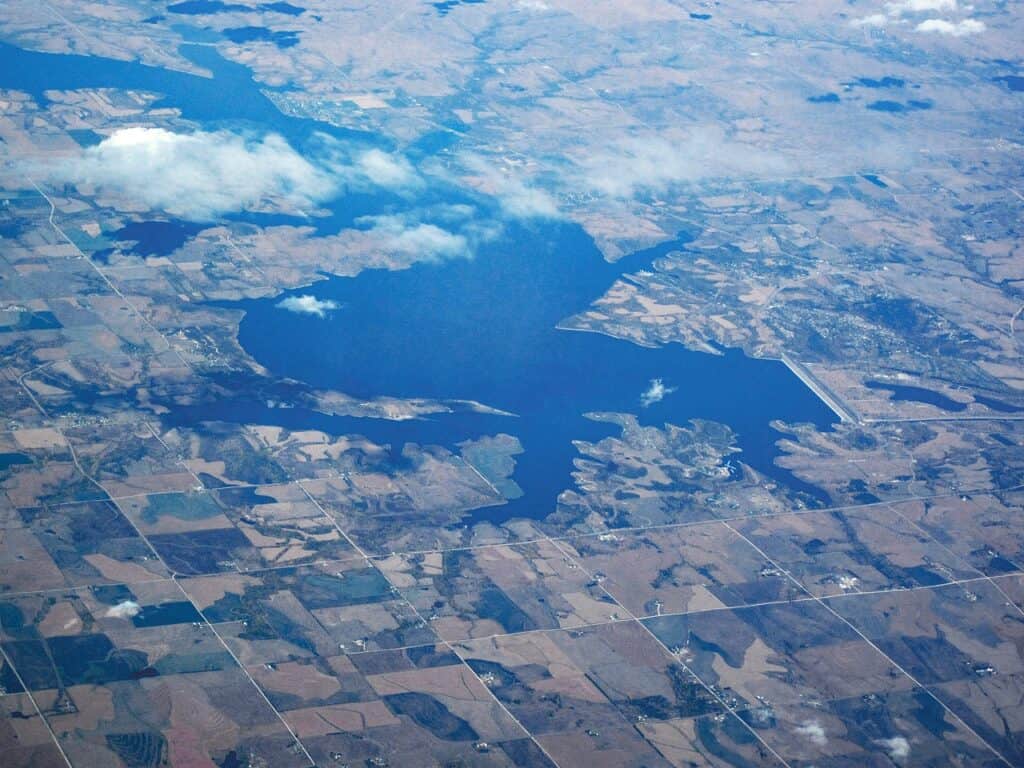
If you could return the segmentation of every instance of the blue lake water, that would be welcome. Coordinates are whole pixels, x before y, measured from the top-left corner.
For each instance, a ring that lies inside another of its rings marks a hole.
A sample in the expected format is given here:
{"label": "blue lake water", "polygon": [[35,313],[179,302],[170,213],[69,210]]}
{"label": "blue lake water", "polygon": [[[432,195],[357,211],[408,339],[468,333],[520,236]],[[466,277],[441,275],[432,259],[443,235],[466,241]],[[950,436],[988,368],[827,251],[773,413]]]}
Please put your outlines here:
{"label": "blue lake water", "polygon": [[270,12],[294,16],[298,16],[305,12],[304,8],[293,5],[287,2],[277,2],[261,3],[254,7],[239,3],[226,3],[221,0],[187,0],[167,6],[167,12],[185,15],[208,15],[231,12]]}
{"label": "blue lake water", "polygon": [[856,84],[864,87],[873,89],[888,88],[903,88],[906,84],[904,79],[887,76],[884,77],[877,79],[862,77],[856,79]]}
{"label": "blue lake water", "polygon": [[910,100],[905,104],[890,100],[878,100],[868,104],[867,109],[875,111],[894,113],[901,113],[916,110],[926,110],[931,109],[933,105],[930,101],[920,100]]}
{"label": "blue lake water", "polygon": [[950,412],[960,412],[966,410],[967,404],[956,401],[938,392],[917,386],[901,385],[888,382],[868,381],[864,385],[870,389],[888,391],[892,393],[892,400],[897,401],[915,402],[932,405]]}
{"label": "blue lake water", "polygon": [[1019,92],[1024,91],[1024,77],[1017,75],[1007,75],[994,78],[994,81],[1003,83],[1010,91]]}
{"label": "blue lake water", "polygon": [[[170,419],[180,424],[212,419],[323,429],[334,434],[356,433],[392,446],[397,461],[404,442],[453,446],[466,439],[505,431],[520,438],[526,452],[516,457],[515,479],[525,494],[505,506],[478,511],[474,518],[499,522],[514,517],[542,517],[552,512],[559,492],[570,487],[576,440],[592,441],[616,432],[608,425],[583,418],[588,411],[635,413],[643,424],[684,424],[693,417],[725,422],[739,434],[743,462],[824,502],[822,494],[775,466],[777,434],[770,421],[811,422],[824,429],[835,419],[831,411],[779,362],[753,360],[734,350],[717,356],[689,351],[678,345],[647,348],[598,334],[559,330],[558,323],[591,305],[620,275],[646,267],[673,248],[684,248],[690,234],[609,265],[579,226],[550,222],[528,226],[505,222],[501,235],[480,245],[474,258],[421,264],[399,271],[369,270],[353,278],[332,277],[292,295],[312,293],[341,305],[325,319],[294,314],[276,307],[281,297],[237,303],[246,313],[239,332],[242,346],[273,374],[360,397],[391,396],[475,401],[516,414],[512,417],[480,414],[469,410],[406,422],[327,416],[297,409],[268,408],[259,398],[234,397],[230,401],[177,409]],[[155,90],[206,129],[238,125],[280,133],[301,150],[315,145],[318,131],[347,142],[382,144],[373,137],[281,115],[254,84],[247,69],[224,61],[212,49],[186,45],[184,54],[216,74],[213,80],[104,59],[31,53],[0,44],[0,86],[20,88],[41,97],[42,89],[104,86]],[[350,225],[362,214],[422,210],[437,203],[469,203],[488,221],[499,216],[493,202],[459,189],[437,185],[414,202],[383,194],[349,195],[331,204],[331,214],[316,220],[317,231],[328,234]],[[145,222],[134,225],[131,239],[158,247],[181,232],[158,221],[150,233]],[[673,392],[644,408],[640,397],[656,378]],[[286,217],[247,217],[257,223],[289,223]]]}
{"label": "blue lake water", "polygon": [[975,394],[974,398],[976,402],[998,412],[1009,413],[1020,413],[1024,412],[1024,407],[1019,406],[1001,401],[993,398]]}
{"label": "blue lake water", "polygon": [[225,12],[244,12],[253,10],[250,6],[238,3],[226,3],[221,0],[187,0],[183,2],[175,3],[168,6],[167,11],[171,13],[186,15],[207,15]]}
{"label": "blue lake water", "polygon": [[268,3],[262,3],[258,6],[259,10],[273,12],[293,16],[298,16],[303,14],[306,9],[291,4],[287,2],[270,2]]}
{"label": "blue lake water", "polygon": [[[247,314],[241,325],[240,343],[274,373],[366,398],[380,395],[473,400],[515,414],[513,418],[464,412],[403,423],[384,423],[371,419],[349,419],[349,428],[377,441],[455,444],[468,438],[499,431],[517,435],[526,451],[517,457],[514,477],[526,494],[504,507],[480,513],[491,519],[543,516],[553,511],[555,497],[571,484],[570,474],[577,452],[572,440],[597,440],[617,430],[582,417],[585,412],[610,411],[636,414],[644,425],[683,424],[693,417],[725,422],[739,433],[745,462],[820,499],[820,495],[775,466],[777,433],[769,427],[770,419],[829,425],[834,415],[779,362],[754,360],[735,350],[716,356],[693,352],[675,344],[650,349],[599,334],[557,329],[558,323],[598,298],[624,270],[647,266],[657,253],[644,252],[612,266],[603,260],[590,239],[576,226],[548,224],[538,228],[508,226],[505,238],[483,247],[474,259],[420,264],[402,271],[370,270],[352,278],[331,278],[315,286],[314,293],[341,306],[326,319],[292,314],[276,307],[280,297],[241,303]],[[675,391],[644,408],[640,398],[656,378]]]}
{"label": "blue lake water", "polygon": [[292,47],[298,44],[298,31],[275,31],[266,27],[248,26],[243,27],[224,29],[223,33],[226,38],[235,43],[242,44],[255,41],[270,42],[282,49]]}
{"label": "blue lake water", "polygon": [[112,234],[116,239],[123,242],[135,242],[130,251],[141,256],[166,256],[179,248],[193,236],[205,227],[201,224],[172,219],[168,220],[152,220],[131,222]]}
{"label": "blue lake water", "polygon": [[0,453],[0,471],[16,465],[30,464],[33,460],[25,454],[14,452],[8,452],[6,453]]}
{"label": "blue lake water", "polygon": [[463,5],[468,5],[483,4],[486,0],[443,0],[439,2],[431,3],[437,11],[439,15],[444,16],[448,15],[453,9]]}

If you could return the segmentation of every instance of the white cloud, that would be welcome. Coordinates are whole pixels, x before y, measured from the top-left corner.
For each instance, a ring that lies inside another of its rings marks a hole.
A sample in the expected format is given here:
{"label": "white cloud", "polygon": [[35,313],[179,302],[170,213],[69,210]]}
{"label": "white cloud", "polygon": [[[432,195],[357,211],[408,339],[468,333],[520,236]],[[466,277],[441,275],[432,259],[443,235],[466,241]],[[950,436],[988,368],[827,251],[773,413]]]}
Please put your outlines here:
{"label": "white cloud", "polygon": [[118,130],[98,144],[43,170],[50,182],[93,186],[101,193],[112,194],[169,214],[199,221],[214,219],[225,213],[259,209],[304,211],[338,196],[345,188],[411,190],[423,187],[423,179],[405,157],[375,149],[357,153],[326,135],[315,137],[309,158],[302,156],[278,134],[254,135],[227,131],[179,133],[157,127],[131,127]]}
{"label": "white cloud", "polygon": [[295,313],[312,315],[323,319],[328,312],[339,308],[339,304],[331,300],[322,300],[312,295],[288,296],[274,306]]}
{"label": "white cloud", "polygon": [[465,204],[437,204],[393,214],[359,217],[355,222],[358,228],[350,233],[363,251],[374,251],[400,257],[402,262],[441,261],[457,258],[472,258],[481,245],[498,237],[504,228],[501,222],[485,218],[481,219],[477,207]]}
{"label": "white cloud", "polygon": [[383,236],[383,248],[388,251],[413,257],[417,260],[441,260],[460,257],[469,257],[471,253],[470,242],[465,235],[449,231],[434,224],[415,221],[406,216],[396,215],[363,217],[358,223],[371,225],[370,231]]}
{"label": "white cloud", "polygon": [[983,22],[970,18],[952,22],[942,19],[934,18],[925,20],[917,25],[915,29],[919,32],[940,34],[955,37],[963,37],[985,31],[986,27]]}
{"label": "white cloud", "polygon": [[505,212],[516,218],[555,218],[560,215],[557,205],[552,197],[546,192],[540,189],[528,186],[516,178],[508,178],[505,184],[498,192],[497,196]]}
{"label": "white cloud", "polygon": [[689,134],[674,141],[658,136],[629,139],[608,151],[586,161],[583,182],[588,189],[613,197],[628,198],[641,191],[664,192],[678,184],[718,177],[741,177],[777,173],[785,169],[781,159],[752,146],[731,140],[716,127],[694,129]]}
{"label": "white cloud", "polygon": [[827,744],[827,738],[824,730],[819,721],[815,720],[808,720],[796,728],[796,733],[806,738],[816,745],[822,747]]}
{"label": "white cloud", "polygon": [[446,204],[432,205],[426,212],[432,220],[440,222],[446,225],[461,226],[478,215],[478,209],[474,206],[464,203]]}
{"label": "white cloud", "polygon": [[850,24],[856,27],[881,28],[886,26],[891,20],[889,16],[881,13],[876,13],[868,16],[852,20]]}
{"label": "white cloud", "polygon": [[898,736],[886,739],[879,739],[875,742],[888,751],[890,757],[894,760],[902,760],[908,757],[910,752],[910,745],[907,739],[901,736]]}
{"label": "white cloud", "polygon": [[414,254],[421,258],[449,258],[468,255],[468,243],[463,235],[452,233],[433,224],[420,223],[408,228],[394,231],[389,243],[389,248],[403,253]]}
{"label": "white cloud", "polygon": [[958,5],[957,0],[899,0],[896,2],[890,2],[886,4],[886,8],[891,15],[902,15],[912,13],[921,13],[932,12],[953,11],[957,10]]}
{"label": "white cloud", "polygon": [[662,401],[664,397],[677,391],[676,387],[666,387],[661,378],[655,378],[650,381],[650,385],[648,389],[642,393],[640,399],[642,407],[646,408],[658,402]]}
{"label": "white cloud", "polygon": [[461,163],[479,177],[482,191],[492,195],[496,198],[506,214],[515,218],[525,219],[534,218],[557,218],[560,214],[554,198],[545,191],[536,187],[530,186],[519,177],[514,169],[498,169],[481,156],[470,154],[462,154],[460,158]]}
{"label": "white cloud", "polygon": [[101,192],[114,194],[170,214],[196,220],[208,220],[224,213],[252,209],[272,204],[294,209],[311,207],[336,195],[340,186],[337,169],[313,164],[301,156],[280,136],[273,134],[258,137],[225,131],[177,133],[160,128],[134,127],[118,130],[95,146],[84,149],[77,157],[66,159],[48,169],[48,176],[52,181],[94,186]]}
{"label": "white cloud", "polygon": [[[958,0],[895,0],[884,5],[885,13],[876,13],[860,18],[852,20],[850,24],[856,27],[883,28],[890,23],[902,24],[907,22],[904,17],[918,14],[948,12],[954,12],[958,10]],[[978,23],[971,20],[966,20],[968,28]],[[954,23],[936,19],[949,26],[956,27]],[[920,29],[922,25],[917,26],[918,31],[933,31]],[[983,23],[980,29],[985,29]]]}
{"label": "white cloud", "polygon": [[356,159],[356,167],[364,177],[377,186],[393,189],[405,189],[418,188],[423,185],[423,181],[407,159],[403,157],[389,154],[377,149],[373,149],[359,155]]}
{"label": "white cloud", "polygon": [[139,604],[130,600],[125,600],[118,604],[109,608],[106,613],[106,617],[129,619],[139,614],[141,608]]}

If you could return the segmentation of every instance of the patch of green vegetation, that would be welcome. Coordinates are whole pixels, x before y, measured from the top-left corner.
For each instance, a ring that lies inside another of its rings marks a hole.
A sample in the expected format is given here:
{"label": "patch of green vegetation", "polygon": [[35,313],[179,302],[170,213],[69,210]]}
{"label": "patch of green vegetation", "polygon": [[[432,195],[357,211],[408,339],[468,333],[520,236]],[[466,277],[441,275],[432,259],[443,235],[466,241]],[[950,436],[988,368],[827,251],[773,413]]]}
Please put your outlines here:
{"label": "patch of green vegetation", "polygon": [[211,518],[219,514],[221,509],[210,495],[205,493],[169,493],[150,496],[145,510],[141,514],[142,521],[153,525],[160,517],[169,515],[182,520],[193,521]]}
{"label": "patch of green vegetation", "polygon": [[172,653],[156,661],[153,666],[161,675],[182,674],[201,672],[218,671],[234,667],[234,661],[226,651],[213,651],[211,652],[187,653]]}
{"label": "patch of green vegetation", "polygon": [[514,456],[523,452],[522,446],[516,438],[506,435],[500,435],[493,437],[487,437],[472,441],[467,441],[460,444],[461,454],[465,461],[474,467],[505,499],[512,500],[520,498],[523,494],[522,488],[512,479],[515,467]]}
{"label": "patch of green vegetation", "polygon": [[71,227],[66,229],[66,233],[69,239],[84,253],[88,254],[107,249],[112,247],[113,242],[102,234],[96,238],[90,235],[83,230]]}

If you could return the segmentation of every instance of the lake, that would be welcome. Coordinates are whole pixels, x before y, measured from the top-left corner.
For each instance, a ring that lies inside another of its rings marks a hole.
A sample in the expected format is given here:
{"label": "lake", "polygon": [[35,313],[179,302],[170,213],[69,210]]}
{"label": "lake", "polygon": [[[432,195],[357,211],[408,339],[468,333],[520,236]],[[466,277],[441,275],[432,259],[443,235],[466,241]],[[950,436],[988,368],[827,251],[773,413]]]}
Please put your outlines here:
{"label": "lake", "polygon": [[[515,480],[525,493],[506,505],[477,511],[470,520],[504,521],[513,517],[542,517],[552,513],[558,493],[570,487],[576,440],[594,441],[615,432],[611,425],[586,419],[584,414],[597,411],[631,412],[647,425],[679,424],[698,417],[726,423],[737,432],[744,463],[824,502],[824,495],[775,466],[777,434],[770,421],[810,422],[826,430],[835,415],[780,362],[752,359],[733,349],[718,356],[690,351],[675,343],[652,349],[594,333],[559,330],[559,322],[586,308],[622,275],[646,267],[671,250],[683,250],[695,233],[681,233],[676,240],[609,264],[580,227],[554,220],[528,224],[505,221],[499,235],[480,244],[474,257],[422,263],[401,271],[368,270],[353,278],[332,277],[309,288],[235,305],[245,310],[239,340],[249,354],[274,374],[363,398],[382,396],[470,400],[514,414],[505,417],[468,410],[405,422],[330,416],[294,409],[272,409],[244,397],[177,410],[170,420],[194,424],[203,419],[279,424],[340,434],[355,432],[392,447],[396,457],[403,442],[454,446],[469,438],[502,432],[518,436],[525,450],[516,457]],[[318,132],[367,146],[388,144],[375,137],[281,115],[258,89],[246,68],[224,61],[209,47],[183,46],[184,54],[216,74],[212,80],[126,63],[86,57],[31,53],[0,44],[0,86],[21,88],[41,98],[45,88],[117,87],[154,90],[204,128],[242,127],[282,133],[300,152]],[[353,225],[360,214],[420,211],[445,203],[470,204],[490,223],[501,217],[494,201],[439,183],[413,201],[382,194],[344,197],[331,203],[332,214],[316,221],[318,232],[325,235]],[[153,250],[191,231],[183,222],[134,224],[126,234]],[[325,318],[295,314],[276,307],[284,296],[311,293],[340,305]],[[659,379],[666,390],[662,399],[644,404],[641,397]]]}

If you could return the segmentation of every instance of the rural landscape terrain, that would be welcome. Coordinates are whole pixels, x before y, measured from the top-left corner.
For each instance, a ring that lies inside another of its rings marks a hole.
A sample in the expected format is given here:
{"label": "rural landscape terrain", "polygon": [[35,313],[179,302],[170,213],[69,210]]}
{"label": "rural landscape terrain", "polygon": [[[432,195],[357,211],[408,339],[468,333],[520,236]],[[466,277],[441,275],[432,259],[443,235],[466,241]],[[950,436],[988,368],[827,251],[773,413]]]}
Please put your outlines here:
{"label": "rural landscape terrain", "polygon": [[535,767],[540,768],[1024,766],[1024,4],[1013,0],[829,0],[795,3],[724,0],[3,0],[0,24],[0,767],[15,768]]}

